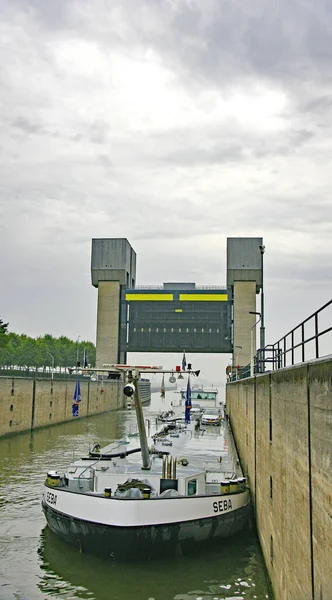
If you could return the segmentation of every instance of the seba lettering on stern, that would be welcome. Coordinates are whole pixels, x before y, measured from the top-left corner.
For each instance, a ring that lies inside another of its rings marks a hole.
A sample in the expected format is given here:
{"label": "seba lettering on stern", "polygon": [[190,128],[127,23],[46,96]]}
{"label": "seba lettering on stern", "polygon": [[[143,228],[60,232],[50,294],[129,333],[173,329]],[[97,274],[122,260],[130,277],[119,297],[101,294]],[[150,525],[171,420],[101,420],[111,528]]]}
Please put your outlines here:
{"label": "seba lettering on stern", "polygon": [[214,502],[213,503],[213,511],[216,513],[221,512],[225,512],[231,509],[232,509],[232,503],[231,499],[226,500],[225,498],[225,500],[221,500]]}

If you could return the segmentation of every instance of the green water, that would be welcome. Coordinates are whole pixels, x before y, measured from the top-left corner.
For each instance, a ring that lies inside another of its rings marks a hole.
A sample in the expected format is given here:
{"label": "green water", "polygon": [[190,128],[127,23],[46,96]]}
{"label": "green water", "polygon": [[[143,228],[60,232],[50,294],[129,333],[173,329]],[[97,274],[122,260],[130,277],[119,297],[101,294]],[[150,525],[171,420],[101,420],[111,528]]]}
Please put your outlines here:
{"label": "green water", "polygon": [[42,485],[47,471],[55,468],[61,470],[75,457],[85,454],[94,442],[106,443],[112,438],[122,437],[125,432],[135,433],[134,414],[123,411],[72,422],[35,432],[32,438],[27,434],[0,440],[0,540],[1,550],[0,573],[0,600],[46,600],[52,598],[67,600],[85,599],[90,600],[236,600],[271,599],[263,560],[255,532],[252,528],[229,540],[222,540],[188,556],[178,556],[171,559],[145,562],[143,556],[141,562],[125,564],[85,554],[59,540],[47,527],[40,505]]}

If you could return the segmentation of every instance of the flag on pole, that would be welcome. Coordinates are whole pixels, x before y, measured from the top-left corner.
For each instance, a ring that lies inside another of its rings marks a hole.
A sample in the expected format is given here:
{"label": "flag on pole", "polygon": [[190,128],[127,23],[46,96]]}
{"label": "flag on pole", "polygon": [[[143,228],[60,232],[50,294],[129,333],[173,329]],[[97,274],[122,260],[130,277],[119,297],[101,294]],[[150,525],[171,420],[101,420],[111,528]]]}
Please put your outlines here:
{"label": "flag on pole", "polygon": [[185,350],[183,351],[182,366],[182,370],[185,370],[186,368],[186,359]]}
{"label": "flag on pole", "polygon": [[73,397],[72,410],[72,416],[74,417],[78,416],[79,412],[79,404],[81,400],[80,381],[78,376],[76,383]]}
{"label": "flag on pole", "polygon": [[188,379],[186,392],[185,411],[185,423],[190,423],[190,411],[192,407],[191,396],[190,376],[188,376]]}
{"label": "flag on pole", "polygon": [[161,386],[161,394],[160,394],[162,399],[165,399],[165,389],[164,374],[163,374]]}
{"label": "flag on pole", "polygon": [[87,357],[86,350],[84,347],[83,358],[83,366],[85,369],[88,365],[88,362]]}

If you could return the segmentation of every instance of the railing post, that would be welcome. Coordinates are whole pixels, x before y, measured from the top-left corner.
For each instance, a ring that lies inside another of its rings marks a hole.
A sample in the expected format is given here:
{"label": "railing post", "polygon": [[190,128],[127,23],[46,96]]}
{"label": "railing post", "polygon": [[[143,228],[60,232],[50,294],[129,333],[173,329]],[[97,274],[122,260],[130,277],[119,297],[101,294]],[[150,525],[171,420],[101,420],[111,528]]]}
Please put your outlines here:
{"label": "railing post", "polygon": [[279,345],[279,342],[278,344],[277,354],[278,358],[278,367],[277,367],[278,369],[282,368],[282,351]]}
{"label": "railing post", "polygon": [[319,358],[319,346],[318,327],[318,314],[316,311],[315,318],[315,344],[316,358]]}

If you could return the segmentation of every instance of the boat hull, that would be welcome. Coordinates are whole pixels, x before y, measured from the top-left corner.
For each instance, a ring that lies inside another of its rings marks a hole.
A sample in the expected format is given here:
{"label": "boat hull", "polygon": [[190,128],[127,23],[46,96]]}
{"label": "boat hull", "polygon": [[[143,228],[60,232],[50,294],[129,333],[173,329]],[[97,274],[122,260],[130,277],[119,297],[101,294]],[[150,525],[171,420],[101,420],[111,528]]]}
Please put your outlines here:
{"label": "boat hull", "polygon": [[[67,542],[77,546],[82,551],[106,555],[121,560],[137,560],[175,555],[180,552],[185,553],[202,544],[218,538],[227,538],[241,531],[249,522],[251,513],[250,496],[246,494],[246,501],[241,503],[235,510],[214,513],[213,516],[206,516],[202,518],[193,518],[189,520],[174,521],[174,517],[170,520],[167,516],[170,512],[170,500],[132,501],[144,504],[147,511],[151,513],[151,508],[147,505],[155,502],[159,504],[158,510],[163,511],[165,501],[165,522],[151,524],[147,522],[138,526],[130,524],[126,525],[122,524],[118,525],[94,521],[63,512],[43,500],[42,505],[47,522],[51,530]],[[226,499],[214,496],[209,498],[216,508],[224,505]],[[79,502],[79,494],[74,494]],[[182,499],[187,503],[192,500]]]}

